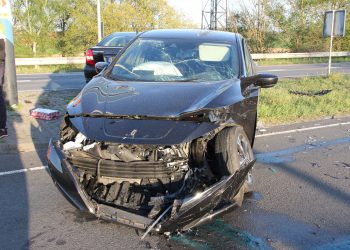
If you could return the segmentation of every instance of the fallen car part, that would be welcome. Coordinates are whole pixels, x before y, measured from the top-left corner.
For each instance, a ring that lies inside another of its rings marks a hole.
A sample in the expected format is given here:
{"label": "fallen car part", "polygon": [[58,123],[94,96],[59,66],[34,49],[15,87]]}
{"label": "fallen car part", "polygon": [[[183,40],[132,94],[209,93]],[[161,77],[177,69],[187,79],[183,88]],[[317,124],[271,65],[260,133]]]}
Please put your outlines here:
{"label": "fallen car part", "polygon": [[314,96],[312,97],[318,96],[322,96],[327,94],[331,92],[333,90],[329,89],[324,89],[326,90],[316,91],[303,91],[291,90],[287,91],[291,94],[307,96]]}
{"label": "fallen car part", "polygon": [[161,219],[165,216],[168,211],[173,207],[171,206],[169,206],[152,224],[152,225],[148,227],[146,231],[141,238],[142,241],[150,232],[157,224],[160,220]]}

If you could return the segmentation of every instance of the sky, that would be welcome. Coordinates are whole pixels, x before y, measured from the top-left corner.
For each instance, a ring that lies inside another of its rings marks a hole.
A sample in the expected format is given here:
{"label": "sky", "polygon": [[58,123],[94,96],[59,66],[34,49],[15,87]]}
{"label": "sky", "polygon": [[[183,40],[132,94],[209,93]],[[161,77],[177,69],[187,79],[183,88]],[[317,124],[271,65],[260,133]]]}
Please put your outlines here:
{"label": "sky", "polygon": [[191,21],[198,26],[199,29],[201,24],[202,10],[202,1],[205,2],[208,0],[167,0],[169,5],[171,6],[184,15],[187,19]]}

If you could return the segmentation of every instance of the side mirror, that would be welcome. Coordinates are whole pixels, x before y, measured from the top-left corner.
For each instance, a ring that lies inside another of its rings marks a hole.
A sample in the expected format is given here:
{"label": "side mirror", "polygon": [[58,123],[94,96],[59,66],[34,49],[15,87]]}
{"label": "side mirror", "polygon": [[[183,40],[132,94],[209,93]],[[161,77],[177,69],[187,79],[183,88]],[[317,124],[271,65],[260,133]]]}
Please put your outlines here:
{"label": "side mirror", "polygon": [[258,74],[255,81],[254,85],[258,86],[262,88],[269,88],[274,86],[278,81],[278,77],[276,75],[268,74]]}
{"label": "side mirror", "polygon": [[241,78],[241,88],[243,93],[249,86],[254,85],[263,88],[268,88],[272,87],[277,83],[278,79],[279,78],[275,75],[269,74],[259,74],[257,75],[246,77]]}
{"label": "side mirror", "polygon": [[104,62],[99,62],[95,64],[95,69],[98,74],[104,70],[109,64],[110,63]]}

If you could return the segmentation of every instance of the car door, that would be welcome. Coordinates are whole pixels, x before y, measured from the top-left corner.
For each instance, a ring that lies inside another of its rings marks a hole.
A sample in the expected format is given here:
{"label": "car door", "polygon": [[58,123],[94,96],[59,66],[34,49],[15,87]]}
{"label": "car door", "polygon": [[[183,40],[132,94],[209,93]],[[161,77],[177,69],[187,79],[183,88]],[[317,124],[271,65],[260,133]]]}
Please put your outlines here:
{"label": "car door", "polygon": [[254,140],[257,118],[257,109],[259,89],[258,87],[254,85],[254,77],[253,77],[256,73],[255,67],[245,39],[241,37],[240,45],[241,49],[242,68],[241,77],[241,81],[246,81],[248,87],[242,90],[242,94],[245,98],[242,104],[245,107],[241,107],[247,110],[245,114],[244,121],[244,128],[246,133],[252,144],[253,144]]}

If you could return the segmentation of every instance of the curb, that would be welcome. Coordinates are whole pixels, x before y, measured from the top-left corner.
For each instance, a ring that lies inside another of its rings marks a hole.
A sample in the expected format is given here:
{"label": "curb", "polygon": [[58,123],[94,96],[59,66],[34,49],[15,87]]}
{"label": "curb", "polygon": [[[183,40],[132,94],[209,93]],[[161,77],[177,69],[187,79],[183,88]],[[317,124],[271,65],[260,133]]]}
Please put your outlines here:
{"label": "curb", "polygon": [[3,143],[2,145],[0,142],[0,155],[5,154],[18,153],[33,152],[42,150],[46,150],[48,147],[48,143],[50,142],[45,142],[35,143],[31,142],[29,143],[9,144]]}

